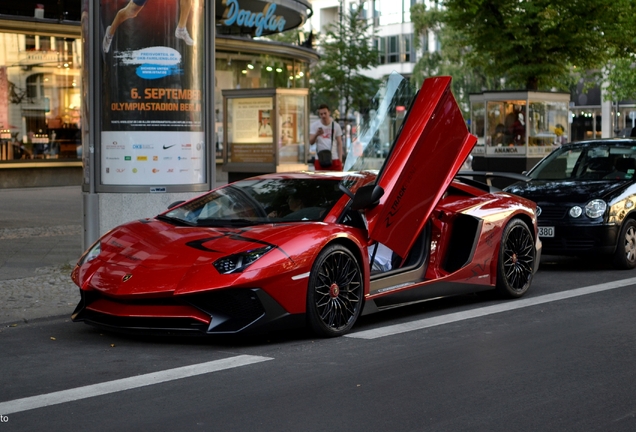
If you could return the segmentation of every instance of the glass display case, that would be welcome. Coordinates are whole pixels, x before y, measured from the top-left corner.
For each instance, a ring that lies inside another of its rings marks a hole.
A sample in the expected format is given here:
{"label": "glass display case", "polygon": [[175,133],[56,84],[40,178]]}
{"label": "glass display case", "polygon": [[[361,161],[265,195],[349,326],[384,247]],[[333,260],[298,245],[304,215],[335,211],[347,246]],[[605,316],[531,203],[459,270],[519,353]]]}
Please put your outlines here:
{"label": "glass display case", "polygon": [[564,102],[536,102],[530,101],[528,122],[529,130],[528,137],[529,143],[528,154],[542,156],[548,154],[554,148],[568,142],[568,104]]}
{"label": "glass display case", "polygon": [[569,93],[521,91],[498,91],[470,95],[471,113],[471,132],[478,137],[478,142],[473,151],[473,170],[494,170],[520,172],[527,170],[556,147],[568,141],[570,128],[569,115],[569,105],[570,97]]}
{"label": "glass display case", "polygon": [[231,181],[262,173],[306,170],[308,154],[308,89],[270,89],[223,90],[224,109],[223,128],[225,146],[223,148],[223,170],[229,172]]}

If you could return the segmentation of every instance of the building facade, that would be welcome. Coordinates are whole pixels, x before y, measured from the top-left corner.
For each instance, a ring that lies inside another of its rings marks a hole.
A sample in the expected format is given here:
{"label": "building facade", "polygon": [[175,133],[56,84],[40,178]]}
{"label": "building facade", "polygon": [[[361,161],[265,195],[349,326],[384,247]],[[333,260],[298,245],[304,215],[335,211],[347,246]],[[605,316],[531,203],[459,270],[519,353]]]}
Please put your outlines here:
{"label": "building facade", "polygon": [[[372,78],[380,79],[395,71],[406,77],[410,77],[417,61],[423,51],[433,52],[439,48],[437,40],[432,32],[423,37],[415,34],[411,19],[410,8],[417,3],[431,3],[427,0],[312,0],[313,15],[305,26],[305,30],[315,33],[324,33],[327,26],[336,23],[340,18],[340,12],[360,7],[363,12],[362,16],[372,24],[376,36],[372,42],[379,52],[379,65],[363,73]],[[416,49],[416,38],[420,38],[419,49]]]}

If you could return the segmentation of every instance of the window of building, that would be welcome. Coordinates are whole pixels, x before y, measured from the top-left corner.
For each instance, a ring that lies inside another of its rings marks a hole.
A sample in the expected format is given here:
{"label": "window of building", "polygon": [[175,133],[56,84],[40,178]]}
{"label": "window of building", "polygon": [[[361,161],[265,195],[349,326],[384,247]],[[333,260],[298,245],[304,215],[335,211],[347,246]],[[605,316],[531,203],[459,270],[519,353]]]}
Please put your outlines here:
{"label": "window of building", "polygon": [[407,34],[405,35],[396,35],[376,38],[374,43],[379,55],[379,64],[399,63],[404,62],[410,62],[414,61],[413,34]]}
{"label": "window of building", "polygon": [[366,22],[371,16],[369,9],[368,3],[366,1],[362,1],[359,3],[353,2],[349,3],[349,13],[352,15],[358,13],[357,18]]}
{"label": "window of building", "polygon": [[[396,4],[395,0],[373,0],[374,25],[386,25],[400,23],[406,23],[411,22],[410,7],[417,3],[417,0],[401,0]],[[366,3],[364,5],[366,9]]]}
{"label": "window of building", "polygon": [[25,48],[23,48],[27,51],[34,50],[36,49],[36,37],[37,36],[28,34],[24,36],[25,42]]}
{"label": "window of building", "polygon": [[378,52],[379,58],[379,64],[386,64],[387,62],[386,49],[386,38],[376,38],[374,42],[375,47]]}
{"label": "window of building", "polygon": [[417,0],[402,0],[403,21],[404,23],[411,22],[410,9],[411,7],[417,3]]}
{"label": "window of building", "polygon": [[395,1],[387,0],[374,0],[374,13],[375,23],[378,25],[387,25],[392,24],[401,23],[403,18],[402,13],[402,6],[395,8]]}
{"label": "window of building", "polygon": [[397,63],[400,61],[399,57],[400,53],[399,46],[399,42],[400,36],[389,36],[387,39],[387,55],[388,63]]}
{"label": "window of building", "polygon": [[413,34],[407,35],[402,35],[402,40],[403,46],[401,52],[401,62],[411,62],[414,58],[414,53],[412,52],[413,48],[413,40],[412,42]]}
{"label": "window of building", "polygon": [[331,7],[329,8],[324,8],[320,9],[320,25],[321,31],[324,31],[325,27],[329,25],[337,24],[339,17],[339,7]]}

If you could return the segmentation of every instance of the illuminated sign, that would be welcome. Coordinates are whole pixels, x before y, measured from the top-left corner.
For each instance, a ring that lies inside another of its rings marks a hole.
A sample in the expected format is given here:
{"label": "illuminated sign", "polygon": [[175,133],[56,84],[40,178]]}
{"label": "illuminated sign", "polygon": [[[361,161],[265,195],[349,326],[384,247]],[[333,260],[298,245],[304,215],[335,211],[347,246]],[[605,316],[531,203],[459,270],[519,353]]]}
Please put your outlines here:
{"label": "illuminated sign", "polygon": [[256,28],[255,35],[260,37],[265,29],[271,32],[281,32],[285,29],[286,20],[281,16],[274,15],[276,8],[276,4],[267,3],[262,12],[257,13],[239,8],[238,0],[226,0],[226,9],[224,15],[226,18],[223,23],[228,26],[235,25],[251,28]]}

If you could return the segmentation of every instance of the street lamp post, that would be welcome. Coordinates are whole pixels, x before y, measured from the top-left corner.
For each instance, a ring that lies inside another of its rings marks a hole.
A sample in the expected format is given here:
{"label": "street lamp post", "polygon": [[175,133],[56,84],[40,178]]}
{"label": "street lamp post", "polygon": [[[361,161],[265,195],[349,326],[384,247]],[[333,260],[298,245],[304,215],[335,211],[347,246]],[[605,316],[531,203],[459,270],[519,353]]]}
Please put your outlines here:
{"label": "street lamp post", "polygon": [[615,125],[614,129],[615,135],[617,138],[621,130],[619,124],[619,101],[616,101],[615,120]]}

